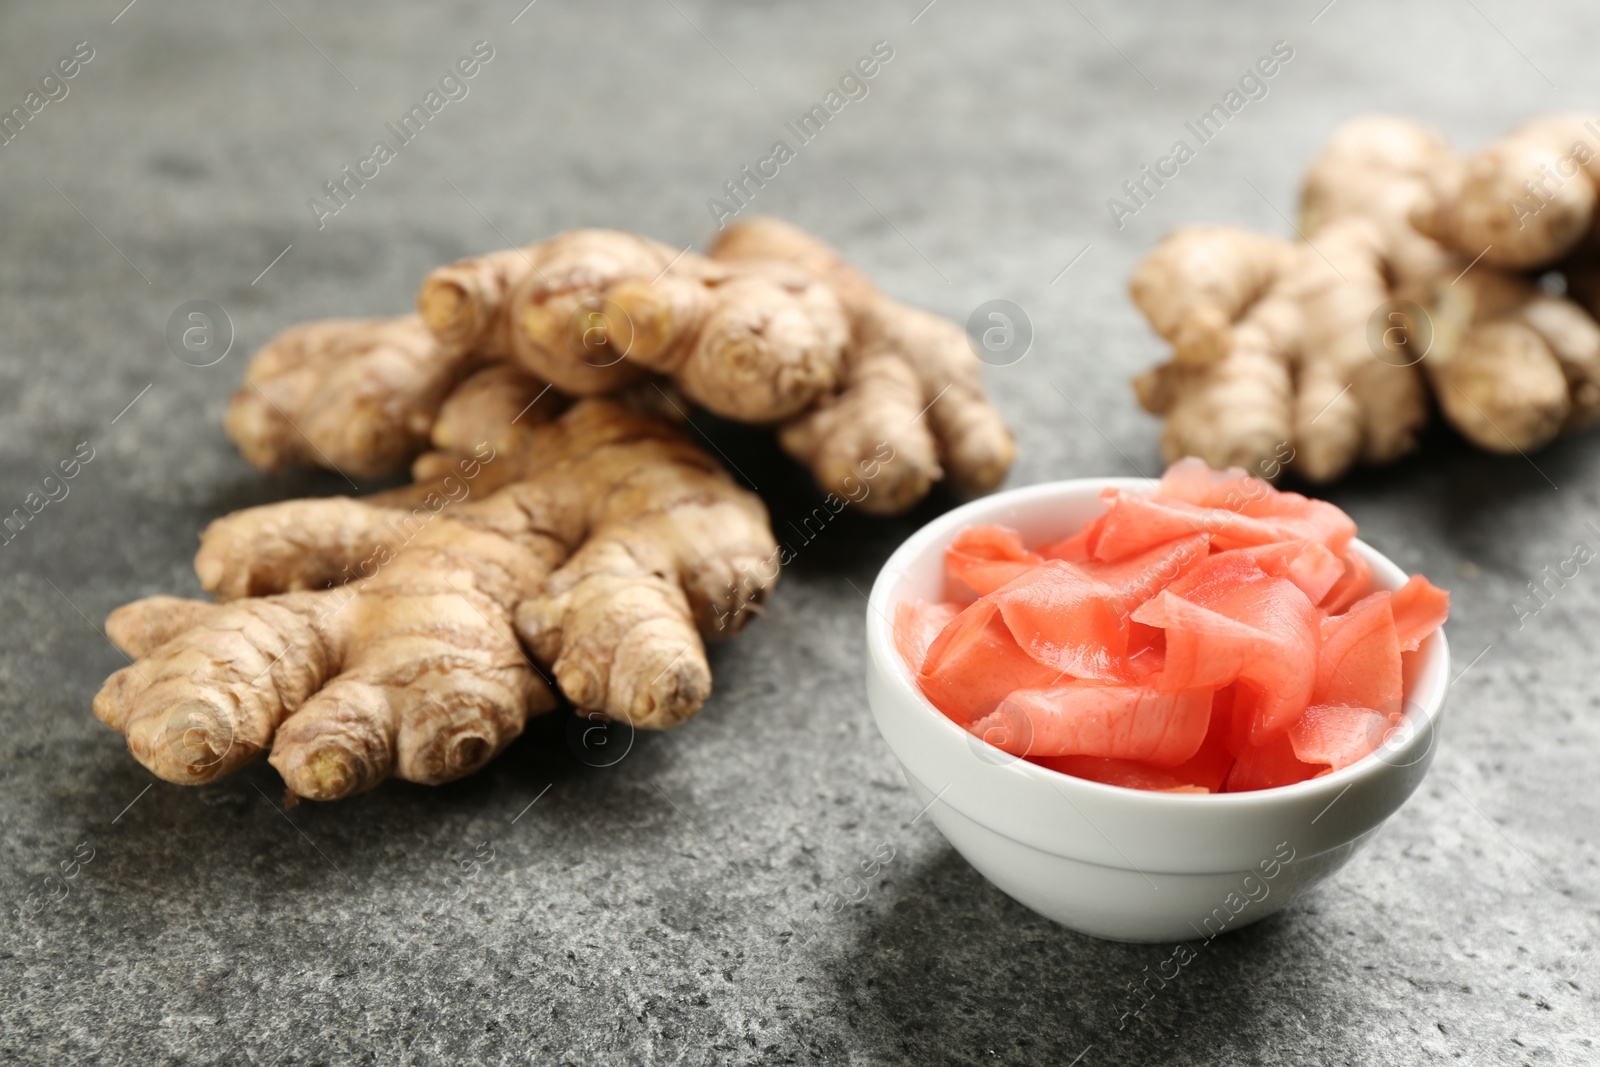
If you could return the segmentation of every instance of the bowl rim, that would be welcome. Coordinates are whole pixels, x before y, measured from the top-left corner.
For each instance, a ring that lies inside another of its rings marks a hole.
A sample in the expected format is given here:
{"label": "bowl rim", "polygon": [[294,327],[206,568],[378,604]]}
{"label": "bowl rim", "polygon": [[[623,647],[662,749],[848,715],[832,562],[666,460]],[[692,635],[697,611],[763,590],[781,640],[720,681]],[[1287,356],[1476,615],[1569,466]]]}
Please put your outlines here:
{"label": "bowl rim", "polygon": [[[1436,744],[1445,695],[1450,685],[1448,643],[1441,625],[1417,650],[1425,656],[1416,669],[1418,692],[1403,692],[1403,707],[1409,717],[1414,710],[1422,713],[1408,737],[1384,759],[1378,750],[1337,771],[1297,783],[1260,790],[1216,793],[1172,793],[1112,785],[1070,775],[996,749],[1005,768],[1052,788],[1082,790],[1083,797],[1122,802],[1156,812],[1208,805],[1215,809],[1258,807],[1327,795],[1331,802],[1359,782],[1382,772],[1385,767],[1404,767],[1429,759]],[[929,722],[930,727],[992,748],[956,724],[929,702],[913,680],[892,639],[892,588],[913,561],[923,558],[933,544],[955,528],[980,523],[1011,505],[1116,488],[1148,492],[1158,486],[1159,478],[1087,477],[1052,481],[1000,491],[951,509],[919,528],[892,553],[879,572],[868,597],[867,628],[870,664],[903,696],[909,698]],[[1407,572],[1367,543],[1355,537],[1350,544],[1371,563],[1381,589],[1404,583]],[[1413,751],[1425,737],[1428,747],[1419,754]]]}

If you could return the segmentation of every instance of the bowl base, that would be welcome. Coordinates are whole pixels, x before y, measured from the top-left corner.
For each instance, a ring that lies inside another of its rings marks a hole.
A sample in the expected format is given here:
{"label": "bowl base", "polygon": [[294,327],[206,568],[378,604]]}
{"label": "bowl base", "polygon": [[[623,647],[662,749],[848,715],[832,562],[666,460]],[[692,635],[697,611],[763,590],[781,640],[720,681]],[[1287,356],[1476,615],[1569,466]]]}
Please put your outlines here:
{"label": "bowl base", "polygon": [[1296,856],[1286,843],[1263,842],[1261,864],[1252,869],[1211,873],[1174,873],[1110,867],[1046,853],[985,828],[943,803],[934,803],[935,793],[907,773],[907,780],[921,804],[931,805],[927,814],[954,848],[982,875],[1022,905],[1070,929],[1096,938],[1132,943],[1206,942],[1277,913],[1345,864],[1376,833],[1376,829],[1317,856]]}

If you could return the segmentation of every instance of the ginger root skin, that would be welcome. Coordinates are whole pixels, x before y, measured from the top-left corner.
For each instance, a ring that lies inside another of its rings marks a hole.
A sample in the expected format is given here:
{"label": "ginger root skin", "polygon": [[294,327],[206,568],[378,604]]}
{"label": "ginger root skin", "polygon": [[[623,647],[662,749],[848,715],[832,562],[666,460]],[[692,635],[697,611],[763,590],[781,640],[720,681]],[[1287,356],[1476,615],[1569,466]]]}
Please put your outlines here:
{"label": "ginger root skin", "polygon": [[466,378],[442,404],[430,435],[431,450],[418,457],[412,465],[412,478],[419,483],[436,481],[454,472],[461,459],[487,446],[495,454],[525,455],[534,447],[538,428],[555,420],[571,406],[570,398],[511,364],[495,362]]}
{"label": "ginger root skin", "polygon": [[310,323],[286,329],[255,354],[248,366],[243,387],[232,396],[225,422],[227,433],[250,463],[271,472],[293,465],[317,465],[355,476],[376,476],[400,470],[426,445],[441,404],[458,383],[481,361],[469,351],[439,343],[415,314],[389,319],[331,320]]}
{"label": "ginger root skin", "polygon": [[756,217],[721,230],[711,254],[717,262],[769,273],[777,263],[800,270],[838,294],[850,331],[839,388],[778,431],[783,448],[812,471],[819,485],[873,514],[897,514],[916,504],[944,477],[966,492],[987,493],[1002,483],[1015,457],[1014,437],[984,391],[978,359],[960,325],[889,298],[825,242],[793,226],[772,218]]}
{"label": "ginger root skin", "polygon": [[1138,264],[1129,282],[1130,296],[1155,331],[1173,346],[1173,360],[1181,365],[1205,366],[1220,362],[1230,350],[1233,324],[1274,285],[1288,269],[1295,250],[1290,244],[1275,237],[1240,229],[1211,226],[1188,226],[1177,229]]}
{"label": "ginger root skin", "polygon": [[1442,173],[1432,210],[1421,213],[1421,227],[1470,258],[1481,256],[1483,264],[1513,270],[1533,270],[1553,264],[1593,238],[1596,228],[1597,193],[1600,189],[1600,115],[1560,114],[1536,118],[1465,160],[1459,175]]}
{"label": "ginger root skin", "polygon": [[631,338],[628,359],[670,377],[687,398],[719,415],[744,422],[769,423],[793,417],[836,386],[849,330],[837,296],[826,286],[793,269],[737,270],[685,252],[669,272],[656,280],[635,279],[610,288],[601,305],[620,317],[613,330],[626,330]]}

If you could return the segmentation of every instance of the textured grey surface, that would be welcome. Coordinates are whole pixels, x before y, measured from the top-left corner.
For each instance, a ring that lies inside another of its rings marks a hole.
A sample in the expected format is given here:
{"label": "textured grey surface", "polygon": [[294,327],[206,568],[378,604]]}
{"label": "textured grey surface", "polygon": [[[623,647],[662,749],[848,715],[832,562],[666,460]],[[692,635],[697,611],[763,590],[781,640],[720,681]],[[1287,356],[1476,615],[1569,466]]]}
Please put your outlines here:
{"label": "textured grey surface", "polygon": [[[572,758],[559,718],[540,723],[485,774],[438,791],[396,784],[343,804],[278,810],[279,781],[264,765],[202,790],[156,783],[88,713],[98,683],[122,661],[96,628],[111,607],[149,592],[197,590],[188,562],[202,524],[239,505],[349,489],[333,474],[272,480],[248,468],[225,442],[219,419],[247,352],[284,324],[314,316],[403,310],[423,271],[444,259],[579,225],[626,226],[686,245],[712,232],[706,201],[880,38],[895,59],[755,203],[826,234],[898,294],[962,319],[983,299],[1009,297],[1029,310],[1037,335],[1029,357],[989,379],[1023,447],[1012,483],[1155,468],[1157,425],[1135,409],[1125,379],[1161,354],[1121,293],[1137,252],[1181,219],[1228,220],[1283,230],[1301,166],[1338,120],[1366,108],[1400,109],[1476,143],[1531,113],[1595,99],[1594,10],[1584,2],[1389,5],[1357,0],[1264,6],[932,3],[787,5],[677,0],[602,4],[501,2],[332,6],[297,0],[230,5],[99,0],[0,9],[0,102],[7,110],[80,39],[96,56],[0,156],[0,511],[9,511],[84,440],[96,457],[0,556],[0,1059],[9,1062],[679,1062],[1240,1063],[1597,1063],[1600,1028],[1600,727],[1591,649],[1600,579],[1587,568],[1520,630],[1511,606],[1526,580],[1588,538],[1600,485],[1600,439],[1568,441],[1531,459],[1477,456],[1439,432],[1425,455],[1333,490],[1378,548],[1454,589],[1457,668],[1443,748],[1424,788],[1337,879],[1278,917],[1217,942],[1131,1028],[1118,1029],[1129,985],[1168,950],[1093,942],[1038,919],[982,881],[923,820],[864,708],[861,593],[893,545],[945,500],[896,523],[841,517],[790,566],[768,617],[716,657],[718,693],[697,721],[598,770]],[[319,233],[304,203],[480,38],[496,51],[470,88]],[[1109,224],[1105,202],[1279,38],[1295,58],[1124,230]],[[184,366],[162,340],[169,313],[189,298],[218,301],[238,329],[233,353],[208,369]],[[806,487],[756,435],[723,433],[779,517],[810,508]],[[882,842],[895,850],[863,900],[834,915],[818,909]],[[818,936],[798,946],[784,932],[822,914]]]}

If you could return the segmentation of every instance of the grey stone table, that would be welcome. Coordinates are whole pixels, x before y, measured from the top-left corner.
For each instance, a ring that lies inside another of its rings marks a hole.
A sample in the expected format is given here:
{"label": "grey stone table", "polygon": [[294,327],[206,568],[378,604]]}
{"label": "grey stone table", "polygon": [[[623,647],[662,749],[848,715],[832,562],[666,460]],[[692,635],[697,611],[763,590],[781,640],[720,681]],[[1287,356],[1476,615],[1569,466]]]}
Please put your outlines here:
{"label": "grey stone table", "polygon": [[[98,629],[108,610],[138,595],[198,590],[189,562],[202,524],[240,505],[351,489],[333,473],[271,479],[247,467],[223,437],[220,414],[250,349],[296,319],[402,311],[424,270],[447,259],[579,225],[625,226],[685,245],[711,235],[723,184],[788,140],[796,154],[745,208],[785,215],[837,242],[895,293],[961,319],[988,298],[1016,300],[1032,318],[1032,351],[989,379],[1021,442],[1013,483],[1156,468],[1158,426],[1134,406],[1126,379],[1162,354],[1122,294],[1133,259],[1172,224],[1206,218],[1286,231],[1301,167],[1339,120],[1366,109],[1402,110],[1474,144],[1536,112],[1594,102],[1593,5],[1563,2],[1384,5],[1365,0],[1252,5],[979,4],[969,0],[783,5],[687,0],[319,4],[98,0],[0,9],[0,111],[20,107],[62,57],[93,51],[0,149],[0,505],[7,513],[82,444],[93,455],[60,498],[0,550],[0,1062],[827,1063],[1600,1063],[1600,723],[1592,648],[1600,578],[1584,569],[1533,618],[1516,617],[1525,582],[1595,537],[1600,438],[1570,440],[1530,458],[1477,455],[1440,430],[1420,456],[1331,490],[1381,550],[1453,588],[1457,669],[1443,749],[1420,792],[1341,876],[1278,917],[1221,940],[1133,1025],[1118,1028],[1132,984],[1168,950],[1097,942],[1040,920],[980,879],[924,820],[868,716],[862,691],[864,590],[894,544],[951,500],[888,523],[845,514],[797,554],[765,619],[715,657],[717,693],[698,720],[599,769],[573,757],[560,716],[540,722],[485,773],[441,790],[393,784],[339,805],[280,808],[281,783],[264,764],[202,790],[156,782],[88,712],[92,693],[121,660]],[[1148,202],[1115,225],[1106,205],[1278,41],[1294,50],[1273,79]],[[493,57],[335,213],[307,206],[346,165],[357,165],[479,40]],[[813,505],[810,489],[759,434],[712,428],[784,524]],[[180,362],[164,338],[174,308],[196,298],[221,304],[235,328],[231,352],[209,367]],[[786,129],[881,40],[894,55],[818,136],[803,144]],[[863,899],[834,915],[821,905],[883,843],[894,851]],[[784,933],[818,914],[827,918],[804,945]]]}

